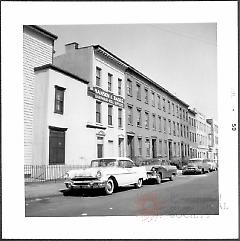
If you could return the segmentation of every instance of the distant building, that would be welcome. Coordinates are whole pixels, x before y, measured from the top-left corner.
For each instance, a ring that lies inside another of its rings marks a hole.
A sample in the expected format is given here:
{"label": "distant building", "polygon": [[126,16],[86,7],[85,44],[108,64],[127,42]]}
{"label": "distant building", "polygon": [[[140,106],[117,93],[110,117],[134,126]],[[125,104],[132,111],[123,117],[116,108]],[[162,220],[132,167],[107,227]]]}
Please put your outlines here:
{"label": "distant building", "polygon": [[54,47],[54,42],[57,38],[57,36],[37,26],[33,25],[24,25],[23,28],[23,76],[24,98],[24,160],[25,164],[32,164],[32,158],[33,124],[33,117],[34,93],[34,79],[35,81],[34,67],[52,63]]}
{"label": "distant building", "polygon": [[190,153],[189,157],[192,158],[196,158],[197,156],[197,150],[198,144],[197,146],[196,129],[196,115],[197,113],[193,110],[189,108],[188,110],[189,126],[189,141],[190,149]]}
{"label": "distant building", "polygon": [[208,158],[209,156],[208,151],[209,153],[209,146],[210,138],[209,138],[211,131],[211,127],[209,123],[207,123],[205,115],[204,115],[195,109],[194,110],[196,113],[196,125],[197,143],[198,147],[197,148],[197,157],[202,158]]}
{"label": "distant building", "polygon": [[217,161],[218,159],[218,126],[217,122],[213,119],[207,119],[207,123],[210,124],[211,127],[210,136],[209,150],[210,158]]}

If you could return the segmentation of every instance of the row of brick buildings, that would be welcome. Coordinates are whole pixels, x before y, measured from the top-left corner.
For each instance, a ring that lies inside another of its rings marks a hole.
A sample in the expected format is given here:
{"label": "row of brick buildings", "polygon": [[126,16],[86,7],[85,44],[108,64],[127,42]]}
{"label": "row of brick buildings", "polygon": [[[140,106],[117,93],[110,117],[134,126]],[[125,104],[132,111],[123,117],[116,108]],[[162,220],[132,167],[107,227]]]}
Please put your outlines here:
{"label": "row of brick buildings", "polygon": [[115,55],[99,45],[93,45],[80,48],[77,43],[65,44],[65,54],[54,57],[54,42],[58,37],[37,26],[32,25],[23,27],[23,48],[24,96],[25,164],[38,165],[88,164],[91,159],[106,156],[127,156],[133,159],[156,157],[167,157],[173,162],[179,163],[193,157],[218,158],[218,145],[217,123],[212,119],[208,119],[195,109],[191,109],[189,105]]}

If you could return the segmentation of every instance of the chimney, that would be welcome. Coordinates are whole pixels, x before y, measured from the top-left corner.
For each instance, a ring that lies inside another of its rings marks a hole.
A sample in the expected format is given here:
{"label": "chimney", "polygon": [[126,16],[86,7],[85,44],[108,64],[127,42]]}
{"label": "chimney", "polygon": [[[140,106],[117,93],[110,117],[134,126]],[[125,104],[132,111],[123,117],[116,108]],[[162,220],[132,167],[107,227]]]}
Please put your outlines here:
{"label": "chimney", "polygon": [[77,49],[79,44],[75,42],[71,42],[73,43],[69,43],[65,45],[65,51],[66,53],[70,51],[72,51],[76,49]]}

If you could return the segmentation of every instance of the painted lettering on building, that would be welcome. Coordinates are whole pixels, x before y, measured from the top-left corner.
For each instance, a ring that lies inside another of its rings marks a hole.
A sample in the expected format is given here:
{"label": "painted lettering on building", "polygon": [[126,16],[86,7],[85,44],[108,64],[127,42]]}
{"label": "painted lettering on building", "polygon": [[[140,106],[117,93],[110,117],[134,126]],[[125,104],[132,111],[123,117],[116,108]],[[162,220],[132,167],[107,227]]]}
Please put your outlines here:
{"label": "painted lettering on building", "polygon": [[122,97],[114,95],[115,94],[102,90],[102,89],[97,87],[93,87],[94,97],[96,99],[109,103],[113,105],[115,105],[119,107],[124,108],[124,99]]}

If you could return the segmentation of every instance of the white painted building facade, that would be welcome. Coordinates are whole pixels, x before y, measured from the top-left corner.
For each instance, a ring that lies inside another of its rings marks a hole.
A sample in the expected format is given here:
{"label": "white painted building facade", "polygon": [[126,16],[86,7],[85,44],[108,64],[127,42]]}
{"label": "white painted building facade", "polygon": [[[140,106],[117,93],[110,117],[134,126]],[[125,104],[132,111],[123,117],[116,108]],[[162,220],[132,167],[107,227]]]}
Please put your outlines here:
{"label": "white painted building facade", "polygon": [[95,158],[99,157],[122,156],[126,156],[126,147],[125,114],[124,104],[125,88],[124,78],[125,64],[116,57],[100,46],[90,46],[82,48],[78,48],[78,43],[74,43],[66,45],[66,53],[55,58],[54,59],[54,64],[59,67],[71,72],[76,75],[86,79],[89,81],[88,88],[88,95],[90,99],[91,97],[89,110],[90,117],[87,126],[88,132],[94,135],[92,139],[93,148],[91,150]]}

